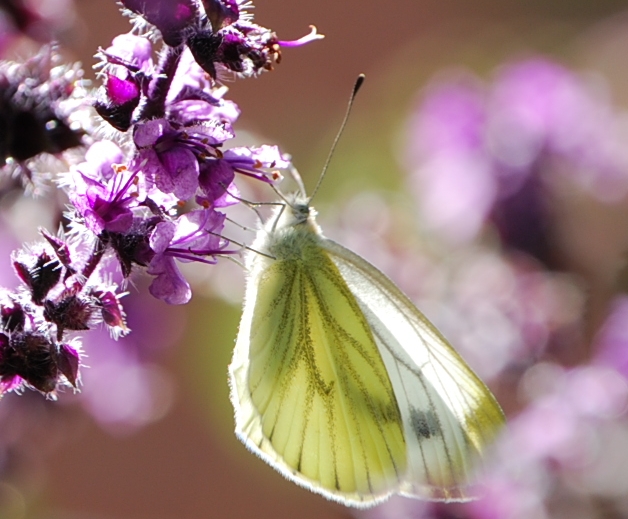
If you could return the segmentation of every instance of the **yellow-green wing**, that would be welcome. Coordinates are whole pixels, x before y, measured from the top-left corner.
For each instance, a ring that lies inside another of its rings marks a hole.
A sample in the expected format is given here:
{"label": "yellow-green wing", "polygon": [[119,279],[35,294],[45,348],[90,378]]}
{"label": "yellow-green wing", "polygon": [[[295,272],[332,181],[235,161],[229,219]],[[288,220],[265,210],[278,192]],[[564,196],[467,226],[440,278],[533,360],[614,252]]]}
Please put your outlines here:
{"label": "yellow-green wing", "polygon": [[396,286],[382,273],[363,259],[335,242],[324,239],[320,242],[346,281],[368,321],[392,382],[404,423],[404,429],[408,452],[408,469],[398,489],[401,493],[424,498],[449,501],[470,499],[476,496],[470,484],[488,446],[504,424],[504,416],[493,395],[440,333]]}
{"label": "yellow-green wing", "polygon": [[369,326],[354,297],[325,251],[307,246],[298,258],[273,262],[249,280],[245,307],[231,368],[232,399],[236,408],[236,432],[249,447],[291,479],[329,498],[357,506],[369,505],[397,490],[407,471],[407,456],[402,420],[391,382]]}

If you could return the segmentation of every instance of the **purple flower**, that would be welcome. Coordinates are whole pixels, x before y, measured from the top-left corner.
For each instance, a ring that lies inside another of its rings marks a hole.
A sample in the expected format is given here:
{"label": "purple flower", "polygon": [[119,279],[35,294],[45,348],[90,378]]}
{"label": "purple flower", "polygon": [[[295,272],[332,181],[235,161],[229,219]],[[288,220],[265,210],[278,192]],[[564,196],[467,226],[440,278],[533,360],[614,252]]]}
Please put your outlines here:
{"label": "purple flower", "polygon": [[238,202],[232,195],[237,196],[237,189],[233,183],[236,172],[248,176],[270,183],[279,179],[278,173],[270,176],[263,169],[284,169],[288,167],[289,163],[281,154],[276,146],[263,146],[258,148],[235,148],[227,150],[217,158],[210,158],[202,162],[199,180],[202,195],[196,197],[196,202],[205,207],[224,207]]}
{"label": "purple flower", "polygon": [[[147,270],[148,274],[156,276],[149,288],[150,293],[156,298],[164,301],[169,304],[174,305],[185,304],[190,301],[192,294],[191,287],[176,265],[173,258],[165,254],[158,254],[152,262]],[[165,232],[162,228],[160,232]]]}
{"label": "purple flower", "polygon": [[[237,0],[156,0],[151,2],[124,0],[123,5],[133,14],[134,32],[116,37],[108,48],[99,50],[99,74],[103,81],[94,106],[98,114],[117,131],[109,130],[112,141],[102,139],[90,109],[90,125],[82,119],[88,110],[75,110],[85,105],[80,68],[53,66],[57,58],[50,47],[25,64],[0,62],[0,124],[5,130],[0,148],[0,163],[18,165],[27,180],[32,180],[30,166],[41,153],[57,154],[89,142],[90,149],[64,154],[66,172],[58,179],[72,203],[68,224],[55,235],[41,230],[42,241],[12,253],[12,268],[20,282],[15,290],[0,289],[0,394],[29,387],[54,398],[59,388],[80,386],[83,356],[76,333],[92,331],[101,324],[114,339],[129,333],[119,288],[137,267],[144,267],[153,278],[149,290],[152,295],[171,304],[185,303],[191,298],[191,287],[181,274],[176,261],[215,264],[219,255],[236,254],[221,235],[226,215],[216,210],[238,202],[237,173],[267,182],[277,181],[281,175],[272,169],[290,166],[275,147],[227,149],[226,142],[235,136],[232,125],[239,115],[238,106],[223,97],[227,90],[216,82],[223,71],[237,72],[241,76],[256,75],[280,59],[280,43],[270,30],[254,25],[244,8],[250,3]],[[130,386],[146,387],[150,369],[142,372],[139,349],[121,354],[101,382],[121,381],[116,406],[141,394]],[[164,44],[157,64],[152,61],[156,31],[160,31]],[[15,0],[5,4],[15,14],[33,14]],[[145,391],[127,411],[138,414],[147,400]],[[111,358],[124,350],[108,346],[100,358]],[[296,46],[318,38],[314,30],[310,36],[285,45]],[[54,218],[62,222],[60,211]]]}
{"label": "purple flower", "polygon": [[147,270],[149,274],[156,276],[149,288],[151,294],[155,297],[163,300],[170,304],[185,304],[191,299],[191,288],[176,266],[175,258],[182,261],[198,261],[206,263],[216,263],[216,255],[230,253],[224,250],[228,242],[219,236],[224,224],[225,215],[211,209],[200,209],[183,215],[175,222],[165,221],[158,224],[151,235],[150,240],[150,245],[155,254]]}
{"label": "purple flower", "polygon": [[109,140],[100,140],[91,145],[85,155],[85,162],[80,164],[81,171],[88,177],[94,180],[109,181],[114,175],[116,166],[124,163],[124,155],[121,149],[113,142]]}
{"label": "purple flower", "polygon": [[132,33],[127,33],[116,36],[112,41],[112,45],[102,52],[112,65],[126,68],[138,72],[140,71],[146,74],[152,74],[154,66],[152,59],[152,53],[153,49],[150,40],[144,37],[138,36]]}
{"label": "purple flower", "polygon": [[[166,193],[172,193],[180,199],[187,200],[194,195],[198,187],[199,163],[196,155],[209,151],[207,143],[203,142],[203,138],[190,135],[184,130],[177,130],[165,119],[156,119],[137,126],[134,133],[134,141],[139,150],[138,162],[143,171],[156,185],[160,190]],[[208,133],[205,138],[209,140],[210,136]],[[219,142],[214,139],[214,143]]]}
{"label": "purple flower", "polygon": [[102,68],[100,73],[104,78],[105,84],[100,90],[95,106],[98,113],[113,126],[120,131],[128,130],[132,122],[133,113],[140,103],[141,97],[145,92],[154,71],[154,67],[151,56],[152,52],[152,43],[146,38],[128,33],[116,37],[109,48],[100,51],[97,55],[102,60],[98,67]]}
{"label": "purple flower", "polygon": [[143,198],[144,194],[138,182],[138,175],[121,166],[116,166],[115,162],[122,159],[121,151],[113,143],[103,144],[108,141],[102,141],[93,145],[86,156],[87,162],[78,165],[72,172],[72,189],[69,194],[71,201],[87,227],[96,235],[100,235],[104,230],[111,232],[123,233],[129,230],[133,222],[133,210]]}
{"label": "purple flower", "polygon": [[240,113],[238,107],[233,103],[228,101],[217,99],[212,103],[199,99],[186,99],[174,102],[169,107],[168,114],[170,118],[183,126],[188,132],[196,126],[200,129],[203,135],[211,128],[215,142],[220,143],[232,138],[234,135],[231,125],[236,120]]}
{"label": "purple flower", "polygon": [[196,156],[187,144],[186,137],[183,133],[174,129],[166,119],[156,119],[136,127],[134,134],[134,140],[139,150],[138,160],[144,173],[152,180],[161,191],[168,193],[172,193],[179,198],[184,200],[192,197],[198,187],[199,164]]}
{"label": "purple flower", "polygon": [[[128,110],[133,109],[139,104],[141,92],[147,87],[148,79],[154,71],[154,66],[152,60],[152,43],[146,38],[129,33],[115,37],[110,47],[99,54],[104,61],[100,64],[103,68],[102,74],[106,76],[105,85],[106,99],[109,101],[106,106],[115,107],[120,110],[124,107]],[[99,103],[96,108],[104,109]]]}
{"label": "purple flower", "polygon": [[252,23],[246,18],[241,18],[237,22],[227,25],[216,34],[211,34],[201,31],[188,40],[188,45],[199,65],[213,77],[216,77],[216,64],[243,77],[249,77],[258,75],[262,72],[272,70],[274,63],[281,63],[281,46],[296,47],[323,38],[323,35],[318,34],[315,27],[311,25],[311,30],[309,34],[297,40],[291,41],[280,41],[272,31]]}

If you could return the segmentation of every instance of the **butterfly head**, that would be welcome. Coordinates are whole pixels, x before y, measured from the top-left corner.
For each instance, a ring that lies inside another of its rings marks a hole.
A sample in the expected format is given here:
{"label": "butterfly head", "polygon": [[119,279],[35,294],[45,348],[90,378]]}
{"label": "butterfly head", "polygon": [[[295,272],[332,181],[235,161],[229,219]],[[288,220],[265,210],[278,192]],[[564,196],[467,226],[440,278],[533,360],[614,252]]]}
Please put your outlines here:
{"label": "butterfly head", "polygon": [[285,203],[277,207],[272,215],[258,235],[252,246],[253,250],[264,253],[261,255],[250,255],[251,261],[255,263],[257,268],[264,268],[269,264],[268,257],[273,260],[299,257],[303,248],[317,240],[323,234],[315,220],[316,213],[315,209],[309,206],[309,199],[298,194],[294,194],[284,197]]}
{"label": "butterfly head", "polygon": [[310,198],[297,193],[285,196],[285,204],[278,207],[275,212],[266,225],[266,233],[277,235],[298,230],[314,232],[316,234],[320,234],[320,229],[315,220],[317,213],[315,209],[309,205]]}
{"label": "butterfly head", "polygon": [[273,218],[269,222],[273,230],[278,230],[295,227],[313,222],[316,215],[316,210],[309,205],[310,198],[304,196],[298,193],[285,196],[285,204],[278,207]]}
{"label": "butterfly head", "polygon": [[288,205],[284,210],[289,213],[292,221],[289,225],[297,225],[305,222],[311,217],[315,216],[316,212],[309,204],[311,199],[298,193],[296,193],[287,199]]}

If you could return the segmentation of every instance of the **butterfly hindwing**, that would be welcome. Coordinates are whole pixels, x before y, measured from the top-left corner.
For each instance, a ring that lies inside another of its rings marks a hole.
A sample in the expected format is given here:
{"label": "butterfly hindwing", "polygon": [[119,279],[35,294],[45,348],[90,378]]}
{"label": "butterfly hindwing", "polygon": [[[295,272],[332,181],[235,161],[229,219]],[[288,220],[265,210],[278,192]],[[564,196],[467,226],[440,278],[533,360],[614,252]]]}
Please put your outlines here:
{"label": "butterfly hindwing", "polygon": [[390,376],[403,418],[408,449],[409,471],[399,490],[407,494],[431,499],[452,500],[466,500],[474,497],[468,485],[486,448],[504,423],[503,413],[492,394],[439,332],[392,282],[374,267],[360,257],[331,240],[321,240],[323,245],[355,296],[370,325]]}

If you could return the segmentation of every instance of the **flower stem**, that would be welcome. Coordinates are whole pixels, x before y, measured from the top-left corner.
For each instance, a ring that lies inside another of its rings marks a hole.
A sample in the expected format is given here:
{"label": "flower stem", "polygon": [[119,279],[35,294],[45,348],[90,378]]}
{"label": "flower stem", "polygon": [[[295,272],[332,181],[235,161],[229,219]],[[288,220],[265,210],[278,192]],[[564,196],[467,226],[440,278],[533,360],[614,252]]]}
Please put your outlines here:
{"label": "flower stem", "polygon": [[146,102],[140,111],[137,120],[146,120],[165,116],[165,105],[167,96],[173,79],[181,57],[184,46],[182,45],[176,47],[167,47],[161,55],[157,71],[148,88],[148,94]]}

